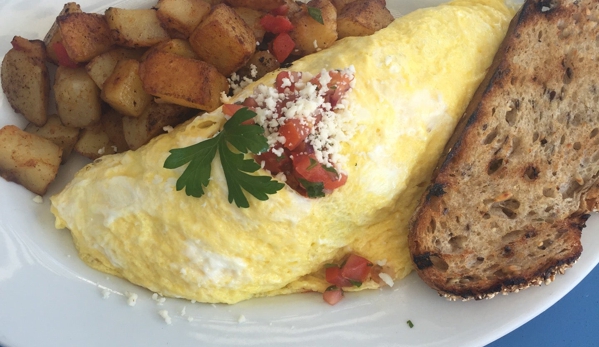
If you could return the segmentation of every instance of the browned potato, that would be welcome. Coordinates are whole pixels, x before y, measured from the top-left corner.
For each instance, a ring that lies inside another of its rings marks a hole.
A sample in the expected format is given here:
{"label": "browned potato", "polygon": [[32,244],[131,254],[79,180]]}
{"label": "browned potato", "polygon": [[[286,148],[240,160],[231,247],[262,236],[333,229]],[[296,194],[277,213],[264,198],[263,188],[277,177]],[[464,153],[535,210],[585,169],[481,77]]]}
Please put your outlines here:
{"label": "browned potato", "polygon": [[141,50],[124,48],[117,48],[99,55],[94,58],[86,65],[85,69],[101,90],[105,81],[112,73],[115,67],[119,61],[127,59],[133,59],[140,60],[143,54]]}
{"label": "browned potato", "polygon": [[[313,0],[302,6],[302,10],[292,15],[290,19],[295,28],[289,33],[296,44],[293,54],[302,56],[310,54],[322,49],[330,47],[337,39],[337,13],[335,8],[329,0]],[[308,7],[316,8],[320,10],[324,24],[321,24],[311,17],[308,11]]]}
{"label": "browned potato", "polygon": [[123,117],[122,122],[126,141],[130,149],[134,150],[145,144],[154,137],[164,132],[164,127],[177,125],[189,118],[189,113],[186,108],[178,105],[158,103],[152,103],[144,112],[140,117]]}
{"label": "browned potato", "polygon": [[[345,6],[350,3],[355,1],[357,0],[330,0],[333,5],[336,9],[338,14],[342,11]],[[368,0],[371,1],[377,1],[375,0]]]}
{"label": "browned potato", "polygon": [[191,46],[201,59],[215,66],[222,75],[227,76],[237,70],[244,65],[255,51],[256,47],[256,43],[254,34],[252,30],[238,14],[231,8],[223,4],[215,6],[206,19],[203,20],[193,32],[189,39]]}
{"label": "browned potato", "polygon": [[232,7],[245,7],[265,11],[269,11],[277,8],[285,4],[285,0],[225,0],[224,2]]}
{"label": "browned potato", "polygon": [[15,182],[23,186],[29,190],[37,194],[42,195],[46,193],[48,186],[55,178],[61,162],[62,151],[60,147],[51,141],[42,137],[25,132],[13,125],[8,125],[0,129],[0,176],[9,181]]}
{"label": "browned potato", "polygon": [[140,65],[139,73],[146,93],[159,97],[164,102],[211,111],[220,106],[220,93],[228,91],[229,86],[225,77],[218,72],[214,66],[202,61],[186,58],[169,52],[154,51]]}
{"label": "browned potato", "polygon": [[236,72],[241,78],[246,77],[255,80],[259,79],[265,75],[269,72],[273,71],[279,68],[280,64],[274,55],[267,51],[257,51],[250,59],[246,65]]}
{"label": "browned potato", "polygon": [[204,0],[212,6],[217,5],[223,3],[224,0]]}
{"label": "browned potato", "polygon": [[265,30],[261,24],[260,20],[265,13],[254,9],[243,7],[237,7],[233,9],[237,12],[237,13],[246,23],[252,30],[254,34],[256,41],[261,42],[263,39],[265,32]]}
{"label": "browned potato", "polygon": [[187,40],[177,39],[171,39],[171,40],[160,43],[152,47],[145,52],[141,60],[142,61],[146,59],[148,55],[155,51],[159,51],[171,53],[188,58],[193,59],[199,59],[198,55],[195,52]]}
{"label": "browned potato", "polygon": [[86,62],[90,60],[94,57],[109,50],[113,44],[110,28],[102,15],[86,13],[70,13],[58,17],[56,21],[58,24],[61,37],[61,41],[69,57],[75,62]]}
{"label": "browned potato", "polygon": [[83,68],[72,69],[67,67],[59,66],[56,72],[54,86],[54,91],[56,102],[57,112],[63,124],[70,127],[85,127],[100,120],[101,112],[100,90],[95,83]]}
{"label": "browned potato", "polygon": [[[46,35],[44,39],[44,42],[46,46],[48,60],[58,65],[58,58],[53,47],[54,44],[62,41],[62,38],[59,29],[58,23],[55,21]],[[73,2],[68,2],[70,3],[65,4],[59,15],[60,16],[66,15],[70,13],[82,13],[81,9],[79,5]]]}
{"label": "browned potato", "polygon": [[120,153],[128,150],[129,147],[126,141],[124,132],[123,127],[123,116],[114,110],[110,109],[102,115],[101,121],[103,128],[109,139],[111,143],[113,143],[116,148],[112,148],[115,152]]}
{"label": "browned potato", "polygon": [[11,107],[18,113],[22,114],[27,120],[39,126],[45,124],[47,117],[48,102],[50,85],[47,67],[45,66],[46,55],[43,41],[36,40],[30,41],[19,36],[15,36],[12,41],[13,48],[6,54],[2,62],[1,69],[1,81],[3,90]]}
{"label": "browned potato", "polygon": [[168,40],[170,37],[164,28],[162,28],[161,23],[156,14],[156,11],[152,9],[124,9],[111,7],[105,11],[105,15],[108,25],[112,31],[113,38],[117,44],[128,47],[149,47],[162,41]]}
{"label": "browned potato", "polygon": [[162,22],[163,27],[166,28],[172,37],[188,38],[193,31],[203,19],[207,16],[211,9],[211,5],[203,0],[159,0],[156,7],[158,19]]}
{"label": "browned potato", "polygon": [[152,100],[152,96],[145,92],[139,72],[140,64],[137,60],[132,59],[129,59],[118,62],[112,74],[105,81],[101,94],[102,99],[112,107],[123,115],[135,117],[140,115]]}
{"label": "browned potato", "polygon": [[107,154],[112,154],[116,153],[117,148],[110,140],[101,123],[97,123],[82,129],[81,135],[74,148],[76,152],[84,156],[93,160]]}
{"label": "browned potato", "polygon": [[365,36],[370,35],[379,30],[389,25],[395,19],[386,7],[384,3],[380,1],[362,0],[357,0],[345,6],[343,10],[338,17],[337,22],[337,27],[339,38],[351,36]]}
{"label": "browned potato", "polygon": [[50,115],[47,122],[43,127],[39,127],[30,122],[24,130],[29,133],[48,139],[57,145],[62,149],[62,162],[64,163],[68,158],[74,146],[78,139],[80,129],[64,126],[57,115]]}

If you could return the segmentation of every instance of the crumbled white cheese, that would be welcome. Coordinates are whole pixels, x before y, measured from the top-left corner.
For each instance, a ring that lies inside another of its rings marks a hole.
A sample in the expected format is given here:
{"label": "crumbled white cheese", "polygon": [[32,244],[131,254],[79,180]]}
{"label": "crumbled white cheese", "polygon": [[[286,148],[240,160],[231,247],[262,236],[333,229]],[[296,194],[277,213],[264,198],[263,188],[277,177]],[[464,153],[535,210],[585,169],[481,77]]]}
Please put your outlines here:
{"label": "crumbled white cheese", "polygon": [[[325,95],[329,89],[328,85],[332,79],[327,70],[323,69],[320,73],[317,85],[311,82],[313,76],[309,73],[295,74],[290,74],[288,78],[282,78],[280,87],[286,92],[280,94],[275,87],[271,87],[261,84],[255,88],[252,97],[258,105],[256,110],[255,122],[263,127],[271,150],[275,155],[281,156],[285,150],[277,144],[284,144],[286,140],[278,131],[281,126],[291,119],[299,119],[301,123],[311,127],[311,133],[307,136],[307,141],[313,149],[317,161],[328,167],[342,168],[347,159],[341,153],[341,143],[349,140],[355,130],[352,122],[353,118],[347,112],[343,112],[348,106],[347,98],[343,97],[334,107],[329,103],[325,101]],[[354,85],[355,68],[351,66],[339,73],[351,76],[350,90]],[[289,99],[290,94],[293,101],[289,101],[281,108],[281,103]],[[319,120],[317,126],[311,126]]]}
{"label": "crumbled white cheese", "polygon": [[190,316],[187,318],[188,322],[191,322],[195,319],[191,316]]}
{"label": "crumbled white cheese", "polygon": [[180,314],[181,316],[185,316],[186,314],[186,306],[184,306],[181,311]]}
{"label": "crumbled white cheese", "polygon": [[111,147],[114,153],[115,151],[115,153],[118,152],[118,150],[117,146],[113,145]]}
{"label": "crumbled white cheese", "polygon": [[32,199],[33,201],[34,202],[39,204],[43,203],[43,197],[39,195],[37,195]]}
{"label": "crumbled white cheese", "polygon": [[238,323],[243,323],[247,320],[246,319],[244,315],[240,315],[238,319]]}
{"label": "crumbled white cheese", "polygon": [[127,297],[127,304],[132,307],[136,304],[138,296],[136,293],[131,293],[127,291],[125,294]]}
{"label": "crumbled white cheese", "polygon": [[258,72],[257,67],[256,65],[252,64],[250,64],[250,75],[252,78],[256,78]]}
{"label": "crumbled white cheese", "polygon": [[317,40],[316,39],[313,41],[313,45],[315,49],[318,49],[319,48]]}
{"label": "crumbled white cheese", "polygon": [[108,299],[111,293],[109,292],[111,291],[106,288],[102,288],[101,294],[102,292],[102,298],[104,299]]}
{"label": "crumbled white cheese", "polygon": [[380,259],[382,260],[378,260],[377,259],[376,264],[380,266],[385,266],[387,262],[387,259]]}
{"label": "crumbled white cheese", "polygon": [[165,132],[169,133],[173,131],[175,129],[172,126],[168,125],[166,126],[164,126],[163,129]]}
{"label": "crumbled white cheese", "polygon": [[100,155],[103,155],[105,152],[105,147],[103,147],[99,149],[97,153]]}
{"label": "crumbled white cheese", "polygon": [[172,320],[170,316],[169,315],[167,310],[162,310],[158,311],[159,315],[163,318],[166,323],[166,324],[170,325],[172,324]]}
{"label": "crumbled white cheese", "polygon": [[390,275],[389,275],[385,273],[381,272],[379,275],[379,276],[389,287],[393,287],[394,283],[394,282]]}
{"label": "crumbled white cheese", "polygon": [[152,296],[152,298],[155,302],[156,300],[157,305],[163,305],[166,300],[163,296],[157,293],[154,293]]}
{"label": "crumbled white cheese", "polygon": [[220,94],[220,100],[223,104],[230,103],[230,99],[224,91],[223,90]]}

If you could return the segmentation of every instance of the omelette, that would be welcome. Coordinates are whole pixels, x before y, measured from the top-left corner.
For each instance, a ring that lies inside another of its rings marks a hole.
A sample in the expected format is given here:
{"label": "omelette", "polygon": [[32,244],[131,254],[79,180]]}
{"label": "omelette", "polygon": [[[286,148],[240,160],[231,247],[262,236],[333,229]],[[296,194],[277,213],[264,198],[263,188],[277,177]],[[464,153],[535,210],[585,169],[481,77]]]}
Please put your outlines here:
{"label": "omelette", "polygon": [[[95,269],[119,276],[162,295],[212,303],[234,303],[254,297],[310,291],[322,292],[330,285],[324,279],[325,264],[341,262],[349,254],[357,254],[381,266],[391,280],[402,279],[412,270],[407,245],[408,221],[428,181],[443,148],[478,85],[482,80],[504,36],[514,11],[501,0],[459,0],[437,7],[418,10],[396,20],[386,28],[370,36],[343,39],[327,49],[294,62],[289,70],[316,75],[323,70],[350,69],[354,72],[353,88],[347,95],[344,109],[340,111],[351,126],[338,148],[347,183],[325,196],[318,198],[305,197],[287,185],[263,202],[246,193],[250,207],[241,209],[229,202],[227,184],[218,156],[212,162],[210,182],[201,198],[190,196],[176,189],[176,182],[185,168],[165,169],[164,164],[172,149],[185,147],[210,139],[221,130],[227,119],[221,109],[199,116],[137,150],[104,157],[84,167],[62,191],[51,198],[51,209],[56,218],[56,228],[69,228],[82,260]],[[273,86],[276,76],[274,72],[248,86],[229,102],[244,100],[260,86]],[[392,282],[369,279],[353,290],[376,288]],[[256,174],[270,176],[270,172],[260,169]]]}

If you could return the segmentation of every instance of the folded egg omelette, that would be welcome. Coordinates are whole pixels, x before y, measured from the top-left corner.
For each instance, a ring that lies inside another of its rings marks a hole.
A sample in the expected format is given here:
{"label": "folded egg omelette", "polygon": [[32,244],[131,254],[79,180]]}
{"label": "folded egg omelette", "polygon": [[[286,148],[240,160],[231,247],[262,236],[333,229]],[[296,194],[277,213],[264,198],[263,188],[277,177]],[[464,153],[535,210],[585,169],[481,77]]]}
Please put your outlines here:
{"label": "folded egg omelette", "polygon": [[[492,61],[514,12],[500,0],[458,0],[438,7],[419,10],[402,17],[372,36],[342,39],[330,48],[297,61],[290,69],[315,74],[323,70],[355,68],[355,86],[347,97],[347,108],[355,128],[350,139],[341,143],[348,183],[323,198],[306,198],[287,186],[264,202],[247,195],[251,206],[243,210],[228,202],[227,186],[218,157],[213,161],[211,181],[204,196],[196,198],[176,190],[175,183],[184,168],[170,170],[162,167],[171,149],[186,147],[212,137],[220,130],[226,120],[221,110],[199,116],[169,133],[160,136],[138,150],[104,157],[84,167],[62,191],[50,199],[57,229],[70,229],[81,259],[95,269],[119,276],[163,295],[213,303],[234,303],[254,297],[309,291],[324,291],[328,285],[324,279],[324,264],[338,262],[349,253],[356,253],[382,266],[394,281],[400,279],[411,271],[407,241],[408,221],[445,144]],[[231,101],[244,100],[258,84],[273,86],[276,71],[249,86]],[[380,287],[375,281],[369,280],[355,290]]]}

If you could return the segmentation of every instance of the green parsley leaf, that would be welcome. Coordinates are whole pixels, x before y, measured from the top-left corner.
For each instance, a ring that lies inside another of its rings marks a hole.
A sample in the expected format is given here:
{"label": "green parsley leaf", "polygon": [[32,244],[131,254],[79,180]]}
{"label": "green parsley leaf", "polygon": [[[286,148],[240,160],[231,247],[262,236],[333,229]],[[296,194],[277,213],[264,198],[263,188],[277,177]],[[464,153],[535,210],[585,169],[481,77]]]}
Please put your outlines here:
{"label": "green parsley leaf", "polygon": [[309,14],[314,20],[323,25],[324,25],[324,23],[321,11],[319,8],[311,7],[308,6],[307,9]]}
{"label": "green parsley leaf", "polygon": [[349,279],[350,283],[354,286],[359,287],[357,288],[361,287],[362,283],[362,282]]}
{"label": "green parsley leaf", "polygon": [[[243,122],[252,118],[257,114],[246,108],[241,108],[225,124],[222,131],[212,138],[185,148],[172,149],[164,164],[164,168],[174,169],[189,163],[187,167],[177,181],[176,186],[177,191],[184,189],[187,196],[200,197],[204,195],[204,188],[209,185],[211,173],[211,164],[218,151],[228,188],[228,202],[234,202],[240,208],[249,208],[249,203],[242,190],[244,190],[261,201],[268,200],[268,194],[273,194],[284,187],[284,184],[274,180],[269,176],[255,176],[250,174],[261,168],[253,159],[245,159],[244,154],[249,153],[259,153],[268,149],[267,139],[263,135],[263,128],[257,125],[242,125]],[[237,152],[231,151],[232,146]]]}
{"label": "green parsley leaf", "polygon": [[318,165],[318,161],[314,160],[316,159],[310,158],[309,159],[310,165],[305,169],[308,171],[309,171],[316,167]]}
{"label": "green parsley leaf", "polygon": [[338,265],[333,263],[327,263],[325,264],[324,265],[325,270],[327,268],[338,267]]}
{"label": "green parsley leaf", "polygon": [[413,328],[414,326],[414,325],[411,320],[408,320],[406,323],[408,324],[409,328]]}
{"label": "green parsley leaf", "polygon": [[324,189],[324,184],[321,182],[311,182],[307,180],[300,178],[298,178],[298,179],[300,183],[306,190],[307,194],[309,198],[316,198],[323,197],[325,196]]}

